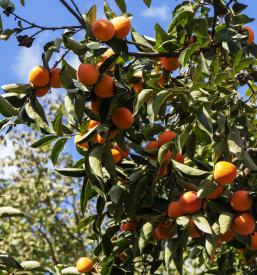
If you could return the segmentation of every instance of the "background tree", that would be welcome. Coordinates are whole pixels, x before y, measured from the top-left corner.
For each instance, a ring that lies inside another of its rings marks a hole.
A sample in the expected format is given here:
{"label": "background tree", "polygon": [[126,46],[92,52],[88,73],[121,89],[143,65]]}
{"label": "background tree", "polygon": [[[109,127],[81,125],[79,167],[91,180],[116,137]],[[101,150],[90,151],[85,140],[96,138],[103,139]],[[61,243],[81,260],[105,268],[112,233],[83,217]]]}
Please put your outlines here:
{"label": "background tree", "polygon": [[[256,58],[257,54],[253,30],[245,25],[253,20],[243,13],[247,6],[237,1],[196,0],[182,2],[174,9],[169,29],[165,30],[157,23],[155,27],[156,35],[152,38],[140,35],[131,26],[131,17],[127,13],[125,1],[115,1],[123,16],[117,16],[105,0],[104,8],[107,19],[96,19],[96,5],[83,15],[74,1],[59,0],[78,22],[78,26],[55,27],[50,29],[67,29],[61,37],[45,45],[41,64],[30,71],[28,84],[3,85],[4,94],[0,98],[0,111],[6,118],[1,123],[2,128],[9,130],[16,124],[25,124],[42,133],[42,137],[33,143],[32,147],[53,143],[51,158],[57,172],[65,176],[83,178],[80,200],[81,211],[83,216],[90,200],[96,201],[96,213],[85,217],[80,224],[80,229],[91,224],[93,229],[92,236],[97,244],[94,250],[95,259],[84,257],[77,262],[78,272],[94,272],[104,274],[163,274],[163,268],[169,274],[174,271],[174,262],[178,272],[182,274],[190,263],[189,273],[194,266],[197,273],[232,274],[236,272],[255,272],[257,243],[256,218],[256,85]],[[1,5],[6,15],[20,20],[16,29],[2,31],[2,39],[14,33],[21,45],[29,47],[37,34],[49,28],[39,26],[15,14],[14,5],[9,1],[1,1]],[[67,89],[63,104],[53,118],[47,119],[39,97],[43,102],[51,87]],[[58,157],[68,140],[75,137],[75,145],[82,158],[75,164],[67,167],[58,163]],[[72,52],[81,62],[77,72],[65,59],[68,52]],[[80,42],[75,39],[75,34],[80,31],[86,34]],[[39,29],[31,36],[19,33]],[[245,97],[240,94],[242,87],[249,89]],[[61,58],[54,61],[54,52],[60,52]],[[144,1],[149,7],[152,1]],[[131,39],[126,37],[130,31]]]}

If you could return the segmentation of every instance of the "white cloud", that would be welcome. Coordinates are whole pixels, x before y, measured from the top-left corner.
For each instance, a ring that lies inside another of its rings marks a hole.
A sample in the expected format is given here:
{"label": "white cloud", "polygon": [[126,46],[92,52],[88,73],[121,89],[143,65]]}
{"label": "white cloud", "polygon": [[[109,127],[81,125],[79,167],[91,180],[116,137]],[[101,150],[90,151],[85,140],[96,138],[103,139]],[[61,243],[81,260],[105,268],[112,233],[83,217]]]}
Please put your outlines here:
{"label": "white cloud", "polygon": [[158,18],[160,20],[165,20],[169,18],[169,9],[167,5],[165,4],[160,5],[162,6],[153,6],[144,10],[142,13],[143,16],[145,17],[154,18]]}

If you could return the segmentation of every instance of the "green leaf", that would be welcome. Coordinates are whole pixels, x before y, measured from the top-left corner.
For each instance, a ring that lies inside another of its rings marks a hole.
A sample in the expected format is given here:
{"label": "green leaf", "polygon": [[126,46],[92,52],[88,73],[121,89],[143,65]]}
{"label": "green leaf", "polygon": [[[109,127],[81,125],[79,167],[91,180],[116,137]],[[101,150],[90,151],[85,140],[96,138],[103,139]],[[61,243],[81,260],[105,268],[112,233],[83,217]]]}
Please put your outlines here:
{"label": "green leaf", "polygon": [[1,252],[0,255],[0,264],[1,264],[8,267],[18,269],[22,269],[21,265],[12,257],[6,253],[5,252]]}
{"label": "green leaf", "polygon": [[0,13],[0,30],[4,29],[3,28],[2,20],[1,15]]}
{"label": "green leaf", "polygon": [[171,90],[165,90],[158,92],[155,96],[151,98],[147,105],[147,111],[151,124],[153,124],[155,120],[155,118],[159,113],[162,106],[167,100],[171,95]]}
{"label": "green leaf", "polygon": [[76,55],[82,55],[86,53],[88,49],[87,50],[87,45],[85,44],[80,43],[69,37],[67,37],[69,36],[65,34],[62,36],[64,45],[66,49],[73,51]]}
{"label": "green leaf", "polygon": [[25,0],[20,0],[21,5],[24,6],[25,6]]}
{"label": "green leaf", "polygon": [[61,84],[62,87],[66,89],[71,89],[75,88],[73,81],[76,77],[76,70],[69,65],[65,60],[62,60],[62,67],[59,76]]}
{"label": "green leaf", "polygon": [[76,228],[76,232],[81,232],[83,230],[96,219],[96,215],[94,215],[92,216],[86,217],[81,220]]}
{"label": "green leaf", "polygon": [[11,207],[0,207],[0,215],[1,219],[3,217],[9,217],[24,216],[24,214],[18,209]]}
{"label": "green leaf", "polygon": [[49,136],[44,136],[35,142],[30,146],[33,148],[39,148],[44,146],[50,143],[58,138],[58,136],[54,135],[47,135]]}
{"label": "green leaf", "polygon": [[22,261],[24,262],[20,262],[22,263],[20,264],[24,270],[36,271],[37,270],[42,270],[42,267],[40,263],[36,261]]}
{"label": "green leaf", "polygon": [[169,40],[169,36],[168,35],[162,27],[158,24],[156,24],[155,27],[155,33],[156,43],[156,47],[159,48],[164,42]]}
{"label": "green leaf", "polygon": [[198,110],[197,117],[198,127],[209,135],[212,140],[213,134],[212,119],[210,114],[209,114],[207,110],[204,106]]}
{"label": "green leaf", "polygon": [[1,31],[0,29],[0,39],[6,41],[15,33],[17,32],[17,29],[6,29]]}
{"label": "green leaf", "polygon": [[244,143],[241,137],[240,133],[238,129],[235,128],[230,130],[227,141],[228,143],[229,151],[234,154],[235,154],[240,160],[244,151]]}
{"label": "green leaf", "polygon": [[62,175],[72,177],[84,177],[86,174],[85,170],[80,168],[65,168],[57,169],[56,167],[55,171]]}
{"label": "green leaf", "polygon": [[234,215],[234,214],[228,212],[224,212],[220,214],[219,219],[220,233],[223,234],[227,232],[232,222]]}
{"label": "green leaf", "polygon": [[78,272],[76,267],[67,267],[63,269],[62,268],[61,273],[63,275],[78,275],[82,274]]}
{"label": "green leaf", "polygon": [[242,3],[234,3],[232,7],[232,8],[234,12],[235,14],[236,12],[236,14],[241,12],[247,8],[249,6]]}
{"label": "green leaf", "polygon": [[121,11],[122,13],[126,13],[126,4],[125,0],[115,0],[115,2]]}
{"label": "green leaf", "polygon": [[138,96],[135,101],[134,106],[134,115],[135,115],[139,112],[140,108],[145,104],[143,103],[146,103],[153,93],[153,90],[151,89],[145,89],[141,91],[138,95]]}
{"label": "green leaf", "polygon": [[209,224],[207,219],[202,215],[193,215],[192,217],[195,224],[200,230],[208,234],[212,234],[212,230],[210,225]]}
{"label": "green leaf", "polygon": [[197,43],[195,44],[193,44],[188,47],[182,51],[179,57],[179,62],[183,67],[186,66],[189,60],[194,53],[199,50],[199,44]]}
{"label": "green leaf", "polygon": [[62,111],[62,107],[60,107],[60,108],[57,112],[57,113],[53,122],[53,128],[54,130],[58,136],[62,136],[63,135],[62,122],[62,115],[63,115]]}
{"label": "green leaf", "polygon": [[53,164],[56,165],[58,158],[64,147],[68,139],[69,138],[60,138],[55,144],[53,147],[51,154],[51,159]]}
{"label": "green leaf", "polygon": [[142,226],[141,230],[138,243],[139,248],[141,252],[141,254],[147,243],[149,243],[153,238],[153,233],[154,227],[152,222],[147,222]]}
{"label": "green leaf", "polygon": [[0,114],[4,115],[6,117],[16,116],[18,114],[18,110],[11,105],[8,100],[7,101],[4,97],[0,96]]}
{"label": "green leaf", "polygon": [[103,147],[102,145],[98,145],[90,152],[89,157],[89,162],[91,173],[101,179],[103,178],[102,166],[101,161],[102,157]]}
{"label": "green leaf", "polygon": [[109,194],[110,198],[113,203],[118,204],[120,201],[122,197],[124,192],[124,188],[118,185],[115,185],[110,189]]}
{"label": "green leaf", "polygon": [[172,162],[176,169],[180,170],[183,173],[187,175],[196,176],[200,176],[210,174],[210,172],[191,167],[187,165],[183,164],[180,163],[175,161],[176,160],[172,160]]}
{"label": "green leaf", "polygon": [[133,27],[131,33],[132,41],[133,41],[139,44],[137,45],[135,45],[137,49],[145,52],[153,52],[155,51],[152,45],[148,42],[146,38],[141,35],[138,32],[137,33]]}
{"label": "green leaf", "polygon": [[162,164],[166,155],[170,148],[170,143],[165,143],[167,144],[163,144],[158,151],[158,156],[157,160],[159,164],[159,165],[163,165]]}
{"label": "green leaf", "polygon": [[240,49],[236,54],[234,58],[233,67],[234,70],[236,67],[240,62],[242,58],[243,53],[243,49]]}
{"label": "green leaf", "polygon": [[117,16],[111,8],[106,0],[104,0],[104,11],[107,18],[108,19],[110,20]]}
{"label": "green leaf", "polygon": [[145,4],[148,8],[150,7],[151,3],[152,0],[143,0]]}
{"label": "green leaf", "polygon": [[87,32],[91,33],[91,26],[94,21],[96,21],[97,6],[95,5],[93,5],[87,12],[87,13],[82,15],[86,23],[86,28]]}
{"label": "green leaf", "polygon": [[82,188],[80,195],[80,206],[83,216],[87,208],[87,204],[89,199],[93,198],[96,194],[95,190],[93,188],[92,184],[89,180],[85,180],[87,179],[85,176]]}
{"label": "green leaf", "polygon": [[247,167],[251,170],[253,171],[257,171],[257,165],[253,159],[251,157],[247,151],[245,151],[243,155],[243,159],[242,160],[246,167]]}
{"label": "green leaf", "polygon": [[26,93],[27,91],[27,89],[31,88],[30,84],[7,84],[0,87],[6,92],[13,93]]}

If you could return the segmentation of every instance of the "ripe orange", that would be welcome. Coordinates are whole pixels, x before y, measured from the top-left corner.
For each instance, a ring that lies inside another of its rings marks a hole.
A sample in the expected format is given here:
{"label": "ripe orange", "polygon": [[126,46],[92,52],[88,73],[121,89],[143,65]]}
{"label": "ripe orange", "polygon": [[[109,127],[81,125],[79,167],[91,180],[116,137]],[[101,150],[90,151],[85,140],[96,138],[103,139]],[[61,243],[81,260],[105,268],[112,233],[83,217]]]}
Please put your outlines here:
{"label": "ripe orange", "polygon": [[76,133],[74,140],[74,144],[78,147],[84,149],[88,149],[89,147],[88,143],[87,142],[81,143],[83,144],[78,144],[78,143],[81,139],[83,136],[83,134],[82,133],[78,133],[77,135]]}
{"label": "ripe orange", "polygon": [[253,232],[250,237],[251,239],[251,241],[249,249],[252,250],[257,250],[257,232]]}
{"label": "ripe orange", "polygon": [[159,148],[158,142],[155,140],[151,140],[153,141],[150,141],[146,144],[145,149],[146,152],[150,152]]}
{"label": "ripe orange", "polygon": [[93,137],[94,142],[101,144],[102,144],[106,141],[105,140],[98,132],[94,137],[94,139]]}
{"label": "ripe orange", "polygon": [[243,235],[249,235],[254,232],[256,224],[255,225],[255,221],[252,215],[248,212],[244,212],[236,216],[233,220],[231,228],[235,233]]}
{"label": "ripe orange", "polygon": [[252,28],[248,26],[243,26],[242,29],[243,31],[247,31],[248,33],[248,41],[247,39],[248,44],[252,44],[254,41],[254,32]]}
{"label": "ripe orange", "polygon": [[183,154],[181,154],[177,153],[174,158],[174,160],[180,163],[184,164],[184,158]]}
{"label": "ripe orange", "polygon": [[90,64],[80,64],[80,65],[77,72],[77,79],[83,84],[87,86],[88,85],[95,85],[98,80],[100,76],[100,72],[98,70],[94,65]]}
{"label": "ripe orange", "polygon": [[40,87],[47,86],[49,83],[50,78],[49,73],[47,69],[41,66],[36,66],[30,71],[29,76],[29,80],[32,85],[32,86],[36,87]]}
{"label": "ripe orange", "polygon": [[99,122],[94,120],[90,120],[88,124],[88,125],[87,129],[91,129],[95,127],[97,125],[98,125]]}
{"label": "ripe orange", "polygon": [[234,239],[234,235],[232,230],[229,227],[228,231],[223,234],[219,236],[218,241],[217,240],[218,245],[220,245],[224,242],[229,242],[233,240]]}
{"label": "ripe orange", "polygon": [[134,93],[138,93],[143,90],[143,86],[141,82],[136,82],[138,83],[134,83],[132,86],[132,89]]}
{"label": "ripe orange", "polygon": [[196,212],[201,209],[202,205],[202,199],[201,199],[197,197],[197,193],[194,191],[189,191],[181,195],[180,200],[182,210],[186,213],[192,213]]}
{"label": "ripe orange", "polygon": [[172,57],[170,58],[162,57],[160,58],[163,68],[168,71],[170,71],[168,72],[175,71],[180,65],[178,59],[178,57]]}
{"label": "ripe orange", "polygon": [[170,162],[172,155],[172,153],[169,149],[165,155],[163,162],[167,164]]}
{"label": "ripe orange", "polygon": [[169,172],[168,169],[168,165],[165,163],[164,162],[160,168],[158,175],[159,177],[163,177],[167,176]]}
{"label": "ripe orange", "polygon": [[125,221],[127,222],[123,222],[120,227],[120,231],[129,231],[133,232],[137,230],[137,226],[134,222],[130,221]]}
{"label": "ripe orange", "polygon": [[91,109],[94,114],[98,116],[99,116],[100,109],[101,103],[100,99],[95,100],[97,101],[93,101],[92,99],[91,104]]}
{"label": "ripe orange", "polygon": [[111,21],[113,25],[115,30],[115,34],[114,36],[119,39],[122,39],[126,37],[130,31],[131,27],[131,23],[129,19],[127,17],[123,16],[119,16],[112,19]]}
{"label": "ripe orange", "polygon": [[176,133],[174,131],[168,130],[166,131],[165,131],[159,135],[158,140],[158,144],[160,148],[163,144],[170,142],[174,139],[176,138]]}
{"label": "ripe orange", "polygon": [[99,81],[96,85],[94,91],[97,96],[101,98],[108,98],[113,96],[114,94],[114,90],[115,86],[114,85],[114,81],[112,77],[108,75],[103,75]]}
{"label": "ripe orange", "polygon": [[167,214],[170,218],[175,219],[179,217],[184,215],[185,214],[183,210],[182,209],[180,201],[174,201],[170,203],[168,207]]}
{"label": "ripe orange", "polygon": [[99,40],[104,42],[108,41],[112,39],[115,33],[115,30],[113,25],[109,20],[105,19],[98,19],[100,20],[96,20],[92,25],[92,34],[93,34],[95,38],[99,39]]}
{"label": "ripe orange", "polygon": [[49,92],[50,89],[49,86],[45,86],[47,87],[38,88],[35,90],[35,94],[37,97],[41,97],[45,95]]}
{"label": "ripe orange", "polygon": [[115,126],[120,129],[127,129],[131,127],[134,121],[133,115],[132,114],[129,109],[125,108],[126,107],[122,107],[115,110],[112,115],[112,121]]}
{"label": "ripe orange", "polygon": [[161,75],[158,81],[158,84],[162,87],[164,87],[166,84],[167,83],[165,77],[162,75]]}
{"label": "ripe orange", "polygon": [[122,157],[120,151],[114,148],[112,148],[111,151],[112,157],[115,164],[119,163],[121,161]]}
{"label": "ripe orange", "polygon": [[126,151],[121,149],[118,144],[115,144],[113,147],[113,148],[118,150],[120,153],[122,158],[128,158],[129,154],[129,148],[127,147],[128,150]]}
{"label": "ripe orange", "polygon": [[221,195],[223,191],[223,186],[219,184],[218,184],[213,192],[206,197],[211,200],[212,200],[216,199],[221,196]]}
{"label": "ripe orange", "polygon": [[233,193],[230,199],[230,204],[232,207],[234,209],[238,211],[245,211],[250,209],[252,205],[253,201],[253,199],[249,196],[249,192],[245,190],[240,190]]}
{"label": "ripe orange", "polygon": [[220,184],[230,184],[236,179],[237,173],[237,169],[235,165],[229,162],[225,161],[220,161],[216,163],[214,167],[214,180]]}
{"label": "ripe orange", "polygon": [[188,230],[189,236],[191,236],[193,238],[199,238],[201,235],[199,230],[196,226],[192,218],[191,218],[188,225]]}
{"label": "ripe orange", "polygon": [[86,257],[82,257],[77,261],[76,265],[76,269],[77,267],[78,272],[83,273],[91,272],[93,269],[94,264],[92,260]]}
{"label": "ripe orange", "polygon": [[50,87],[57,88],[61,88],[61,85],[59,76],[60,72],[60,68],[55,68],[51,70],[50,73]]}
{"label": "ripe orange", "polygon": [[153,236],[154,234],[154,239],[158,241],[159,240],[166,240],[170,239],[173,235],[173,232],[171,232],[172,224],[170,223],[161,223],[157,225],[158,226],[154,229]]}

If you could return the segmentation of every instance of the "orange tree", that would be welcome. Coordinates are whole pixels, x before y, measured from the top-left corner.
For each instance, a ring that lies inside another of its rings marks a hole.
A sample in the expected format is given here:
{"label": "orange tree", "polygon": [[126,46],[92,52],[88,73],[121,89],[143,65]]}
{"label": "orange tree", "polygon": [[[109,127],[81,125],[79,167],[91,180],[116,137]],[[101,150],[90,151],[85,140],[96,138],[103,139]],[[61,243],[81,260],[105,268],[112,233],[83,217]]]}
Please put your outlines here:
{"label": "orange tree", "polygon": [[[33,143],[33,147],[53,143],[51,157],[53,164],[58,165],[58,157],[68,140],[74,138],[76,147],[82,158],[72,167],[56,167],[56,172],[69,177],[83,177],[84,183],[81,191],[80,202],[82,214],[86,212],[88,200],[95,200],[96,211],[94,215],[84,217],[78,226],[83,232],[83,227],[92,224],[95,242],[94,259],[82,258],[77,262],[77,271],[82,272],[97,272],[103,274],[133,274],[139,272],[146,274],[163,273],[164,268],[170,275],[174,270],[174,262],[178,272],[182,273],[190,264],[189,273],[194,266],[197,273],[231,274],[237,272],[255,273],[256,265],[257,235],[256,226],[256,150],[256,64],[257,48],[254,42],[254,31],[245,24],[254,20],[242,12],[247,6],[236,0],[209,0],[181,1],[174,10],[168,31],[156,24],[154,38],[141,35],[131,26],[132,16],[126,12],[125,0],[115,0],[123,15],[116,15],[105,0],[104,5],[106,19],[96,18],[96,5],[83,15],[74,1],[59,0],[78,21],[78,26],[43,27],[29,21],[16,14],[14,4],[7,0],[0,2],[6,16],[18,18],[18,27],[1,31],[1,38],[6,40],[12,35],[16,35],[20,45],[30,47],[37,35],[45,30],[67,29],[61,37],[46,44],[43,49],[42,64],[31,70],[28,84],[18,84],[4,85],[0,101],[0,111],[6,118],[1,121],[1,128],[8,131],[17,124],[24,124],[42,133],[42,137]],[[44,110],[44,98],[53,87],[66,89],[63,103],[53,119],[47,120]],[[75,55],[82,61],[77,71],[64,59],[69,52]],[[78,32],[84,32],[84,38],[79,42],[73,36]],[[55,51],[61,53],[61,58],[53,60]],[[143,0],[147,6],[151,6],[151,0]],[[35,30],[35,34],[27,35],[28,30]],[[246,97],[239,92],[246,89]],[[132,39],[126,39],[130,32]]]}

